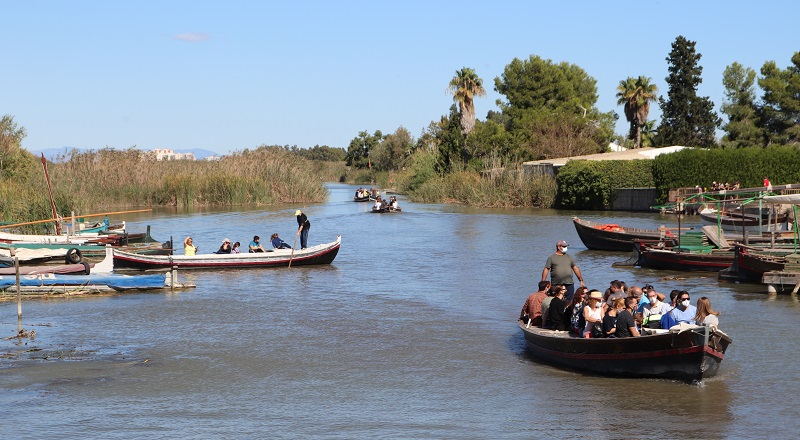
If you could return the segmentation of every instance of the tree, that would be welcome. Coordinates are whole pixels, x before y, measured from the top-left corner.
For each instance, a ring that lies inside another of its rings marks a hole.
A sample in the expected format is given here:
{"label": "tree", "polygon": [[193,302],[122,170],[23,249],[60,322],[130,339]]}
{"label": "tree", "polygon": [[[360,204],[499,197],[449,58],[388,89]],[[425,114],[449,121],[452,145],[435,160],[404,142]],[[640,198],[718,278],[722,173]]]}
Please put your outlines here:
{"label": "tree", "polygon": [[380,143],[375,148],[370,155],[377,170],[395,170],[401,167],[404,159],[411,151],[414,144],[413,138],[408,130],[401,126],[394,133],[386,135]]}
{"label": "tree", "polygon": [[0,178],[19,176],[26,176],[34,167],[34,163],[35,157],[21,147],[21,143],[26,135],[26,131],[15,122],[13,116],[9,115],[4,115],[0,120]]}
{"label": "tree", "polygon": [[697,97],[697,87],[701,82],[702,67],[697,64],[702,55],[695,51],[695,42],[679,35],[672,44],[672,48],[667,58],[669,75],[665,78],[669,88],[667,100],[662,96],[659,101],[662,112],[662,121],[658,131],[662,145],[680,145],[706,147],[715,145],[715,128],[720,125],[721,120],[713,111],[713,102],[707,97]]}
{"label": "tree", "polygon": [[478,77],[474,70],[470,68],[465,67],[456,72],[449,84],[450,91],[452,92],[454,101],[458,104],[460,115],[460,122],[462,133],[469,134],[475,126],[475,118],[474,96],[484,96],[486,92],[482,84],[482,79]]}
{"label": "tree", "polygon": [[593,108],[598,98],[595,79],[578,66],[564,62],[555,65],[551,60],[532,55],[527,60],[513,59],[504,69],[503,74],[495,79],[495,90],[507,98],[506,104],[498,100],[498,104],[504,112],[512,111],[516,109],[539,109],[556,110],[563,109],[571,112],[583,114]]}
{"label": "tree", "polygon": [[756,74],[754,70],[743,66],[736,61],[724,69],[722,82],[725,88],[726,99],[721,108],[722,112],[728,116],[728,122],[723,127],[726,133],[722,140],[723,146],[734,148],[764,145],[764,132],[757,124],[759,123],[758,112],[755,102],[754,82]]}
{"label": "tree", "polygon": [[637,78],[629,77],[619,83],[617,89],[618,105],[624,105],[625,118],[630,122],[629,139],[634,139],[636,148],[642,147],[641,130],[647,121],[649,110],[650,102],[656,100],[656,93],[657,89],[656,85],[650,83],[650,77],[640,76]]}
{"label": "tree", "polygon": [[380,130],[376,130],[371,136],[367,131],[362,131],[350,142],[345,159],[348,166],[354,166],[358,168],[364,168],[371,165],[370,156],[372,150],[380,143],[383,138],[383,134]]}
{"label": "tree", "polygon": [[785,69],[779,69],[774,61],[768,61],[761,68],[762,77],[757,81],[764,92],[762,99],[763,103],[761,109],[761,125],[765,130],[769,143],[800,143],[800,52],[795,52],[791,59],[792,65]]}

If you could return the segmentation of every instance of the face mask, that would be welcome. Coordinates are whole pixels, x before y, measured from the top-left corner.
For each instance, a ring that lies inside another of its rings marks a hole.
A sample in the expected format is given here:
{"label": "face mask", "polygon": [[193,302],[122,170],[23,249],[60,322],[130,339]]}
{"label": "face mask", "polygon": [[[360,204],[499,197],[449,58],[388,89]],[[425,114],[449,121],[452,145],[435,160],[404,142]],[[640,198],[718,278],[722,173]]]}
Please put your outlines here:
{"label": "face mask", "polygon": [[563,247],[562,250],[563,253],[565,253],[569,250],[568,249],[567,247]]}
{"label": "face mask", "polygon": [[657,297],[651,297],[649,298],[648,298],[650,303],[653,304],[655,304],[657,301]]}
{"label": "face mask", "polygon": [[682,306],[684,307],[688,307],[690,304],[690,300],[683,300],[681,303]]}

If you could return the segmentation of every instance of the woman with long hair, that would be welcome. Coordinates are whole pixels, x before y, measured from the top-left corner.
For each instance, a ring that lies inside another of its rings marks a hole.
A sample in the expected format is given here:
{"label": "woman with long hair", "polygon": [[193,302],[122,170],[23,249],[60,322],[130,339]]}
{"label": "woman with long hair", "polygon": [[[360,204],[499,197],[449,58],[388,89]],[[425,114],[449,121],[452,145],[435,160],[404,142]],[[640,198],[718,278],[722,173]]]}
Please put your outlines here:
{"label": "woman with long hair", "polygon": [[697,310],[695,318],[695,321],[698,325],[719,326],[719,312],[715,311],[711,306],[710,299],[704,296],[697,301]]}
{"label": "woman with long hair", "polygon": [[576,336],[581,336],[584,327],[583,316],[582,312],[589,289],[585,287],[579,287],[575,292],[571,301],[566,308],[564,314],[564,322],[568,324],[571,333]]}
{"label": "woman with long hair", "polygon": [[597,334],[593,335],[593,330],[595,326],[599,327],[599,337],[602,337],[602,327],[603,311],[601,307],[601,303],[604,295],[599,291],[593,289],[590,293],[587,303],[583,310],[583,317],[585,321],[585,325],[583,331],[583,337],[585,338],[598,337]]}

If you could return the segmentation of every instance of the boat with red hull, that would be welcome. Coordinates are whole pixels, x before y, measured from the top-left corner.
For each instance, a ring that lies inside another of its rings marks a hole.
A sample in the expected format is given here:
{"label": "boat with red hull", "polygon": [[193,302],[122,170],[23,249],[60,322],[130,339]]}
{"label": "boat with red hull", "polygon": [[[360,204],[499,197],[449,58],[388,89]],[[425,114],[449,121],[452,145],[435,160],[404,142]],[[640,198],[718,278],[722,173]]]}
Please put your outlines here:
{"label": "boat with red hull", "polygon": [[275,267],[294,266],[331,264],[338,253],[341,243],[340,235],[334,242],[314,246],[304,249],[275,249],[267,252],[230,254],[200,254],[191,256],[181,255],[144,255],[114,250],[114,268],[122,268],[146,270],[157,269],[168,269],[175,267],[182,269],[226,269]]}
{"label": "boat with red hull", "polygon": [[663,233],[658,230],[625,227],[614,224],[604,224],[573,217],[573,223],[580,238],[586,247],[593,250],[620,251],[631,251],[634,240],[657,241],[662,239],[666,240],[667,244],[672,245],[675,235],[666,227]]}
{"label": "boat with red hull", "polygon": [[674,379],[689,382],[694,382],[716,375],[727,348],[733,342],[729,336],[717,329],[703,326],[691,326],[680,331],[674,330],[652,335],[626,338],[599,338],[589,339],[573,337],[567,332],[528,327],[519,320],[518,325],[523,332],[529,353],[538,360],[560,367],[608,376]]}
{"label": "boat with red hull", "polygon": [[646,268],[681,271],[719,271],[730,267],[734,260],[734,252],[729,250],[715,249],[708,253],[695,253],[675,250],[671,248],[664,248],[650,247],[645,243],[636,241],[634,248],[635,256],[630,260],[636,260],[635,265]]}

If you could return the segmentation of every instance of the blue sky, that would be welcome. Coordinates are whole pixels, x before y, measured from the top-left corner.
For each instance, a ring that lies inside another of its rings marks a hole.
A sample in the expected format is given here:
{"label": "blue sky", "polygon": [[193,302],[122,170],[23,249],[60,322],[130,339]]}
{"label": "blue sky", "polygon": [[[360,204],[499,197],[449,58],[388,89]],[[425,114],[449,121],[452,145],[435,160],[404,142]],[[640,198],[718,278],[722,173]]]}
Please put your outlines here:
{"label": "blue sky", "polygon": [[446,113],[452,101],[446,86],[456,69],[472,66],[483,79],[489,94],[475,103],[480,118],[496,107],[492,81],[514,57],[524,58],[531,54],[579,65],[598,80],[599,108],[621,114],[618,132],[625,131],[624,116],[614,97],[616,83],[628,76],[649,75],[665,94],[666,56],[675,37],[680,34],[696,41],[704,71],[699,93],[710,96],[718,108],[723,99],[722,70],[734,60],[757,69],[770,58],[786,67],[793,52],[800,50],[800,8],[791,2],[682,1],[660,2],[505,2],[383,1],[214,2],[196,1],[130,2],[4,2],[0,38],[6,43],[0,63],[0,114],[10,114],[29,132],[23,146],[32,150],[63,146],[204,148],[222,152],[267,144],[328,145],[345,147],[360,130],[392,131],[402,124],[416,136],[431,121]]}

